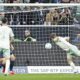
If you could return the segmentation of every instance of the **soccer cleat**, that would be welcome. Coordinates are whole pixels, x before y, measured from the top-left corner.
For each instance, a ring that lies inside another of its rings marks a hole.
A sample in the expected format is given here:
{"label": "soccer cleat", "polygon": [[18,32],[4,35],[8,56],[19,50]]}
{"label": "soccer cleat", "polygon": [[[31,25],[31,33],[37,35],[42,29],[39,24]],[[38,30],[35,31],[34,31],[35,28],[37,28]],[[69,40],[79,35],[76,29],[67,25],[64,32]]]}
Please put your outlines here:
{"label": "soccer cleat", "polygon": [[76,69],[74,69],[73,72],[75,74],[79,74],[79,71]]}
{"label": "soccer cleat", "polygon": [[74,74],[79,74],[79,72],[78,71],[74,71]]}
{"label": "soccer cleat", "polygon": [[16,73],[14,71],[10,71],[9,73],[10,75],[14,75]]}

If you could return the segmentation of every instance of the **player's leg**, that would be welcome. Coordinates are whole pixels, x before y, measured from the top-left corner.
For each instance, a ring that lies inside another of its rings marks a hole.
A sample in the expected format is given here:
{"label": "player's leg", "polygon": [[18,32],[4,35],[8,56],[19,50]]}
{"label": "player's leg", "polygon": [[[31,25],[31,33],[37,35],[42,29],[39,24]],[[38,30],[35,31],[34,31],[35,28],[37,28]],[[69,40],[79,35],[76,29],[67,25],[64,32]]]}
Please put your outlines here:
{"label": "player's leg", "polygon": [[70,55],[80,56],[80,51],[77,46],[75,46],[73,45],[70,49],[70,50],[72,54]]}
{"label": "player's leg", "polygon": [[1,48],[0,51],[0,68],[2,68],[3,56]]}
{"label": "player's leg", "polygon": [[70,66],[74,69],[75,67],[75,65],[72,58],[72,54],[71,56],[68,52],[67,54],[67,61]]}
{"label": "player's leg", "polygon": [[0,56],[0,67],[1,69],[4,63],[5,58],[1,58]]}
{"label": "player's leg", "polygon": [[9,72],[10,60],[10,50],[8,49],[3,49],[3,56],[5,59],[5,70],[4,74],[8,74]]}
{"label": "player's leg", "polygon": [[[9,71],[10,69],[10,74],[15,74],[15,72],[13,70],[14,63],[16,58],[12,52],[10,54],[10,67]],[[4,74],[5,70],[5,65],[3,65],[3,71],[2,71]]]}
{"label": "player's leg", "polygon": [[68,64],[72,67],[74,73],[77,73],[78,71],[77,72],[76,67],[73,61],[73,56],[69,53],[67,53],[67,60]]}
{"label": "player's leg", "polygon": [[80,50],[78,49],[75,54],[77,54],[75,55],[80,57]]}
{"label": "player's leg", "polygon": [[12,55],[11,53],[10,58],[10,74],[15,74],[13,70],[14,63],[16,58],[13,53]]}

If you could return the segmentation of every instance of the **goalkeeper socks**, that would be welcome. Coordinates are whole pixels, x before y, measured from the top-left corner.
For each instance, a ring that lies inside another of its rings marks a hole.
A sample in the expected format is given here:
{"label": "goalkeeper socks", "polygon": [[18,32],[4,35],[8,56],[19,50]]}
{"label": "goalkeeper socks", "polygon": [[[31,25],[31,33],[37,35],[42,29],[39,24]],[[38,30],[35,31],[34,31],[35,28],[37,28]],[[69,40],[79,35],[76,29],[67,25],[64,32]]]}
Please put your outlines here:
{"label": "goalkeeper socks", "polygon": [[72,69],[75,69],[75,64],[72,62],[70,62],[70,67],[71,65]]}
{"label": "goalkeeper socks", "polygon": [[13,71],[14,62],[16,61],[10,61],[10,71]]}
{"label": "goalkeeper socks", "polygon": [[78,73],[78,69],[77,71],[75,64],[72,62],[70,62],[70,66],[72,67],[74,73]]}

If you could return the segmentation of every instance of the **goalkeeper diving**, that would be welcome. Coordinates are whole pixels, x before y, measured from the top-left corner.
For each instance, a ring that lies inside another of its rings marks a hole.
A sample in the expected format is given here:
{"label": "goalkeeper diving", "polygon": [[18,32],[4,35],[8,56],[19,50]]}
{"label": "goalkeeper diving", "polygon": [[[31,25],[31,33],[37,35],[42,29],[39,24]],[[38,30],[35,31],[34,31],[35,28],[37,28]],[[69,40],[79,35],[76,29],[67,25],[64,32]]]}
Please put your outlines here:
{"label": "goalkeeper diving", "polygon": [[79,48],[74,45],[70,43],[69,44],[70,37],[65,37],[57,36],[56,33],[52,33],[50,36],[51,40],[62,49],[65,51],[66,51],[67,55],[67,60],[68,64],[72,67],[73,71],[73,73],[78,73],[78,70],[77,70],[73,61],[73,56],[80,56],[80,50],[78,49]]}

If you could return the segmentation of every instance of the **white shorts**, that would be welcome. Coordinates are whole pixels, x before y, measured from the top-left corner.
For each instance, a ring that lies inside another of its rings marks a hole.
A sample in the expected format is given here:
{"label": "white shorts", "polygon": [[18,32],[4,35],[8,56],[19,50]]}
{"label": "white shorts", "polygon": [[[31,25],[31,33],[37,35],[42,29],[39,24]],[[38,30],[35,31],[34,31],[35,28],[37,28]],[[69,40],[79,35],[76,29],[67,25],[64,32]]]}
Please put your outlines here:
{"label": "white shorts", "polygon": [[0,48],[0,54],[2,54],[4,58],[10,58],[10,49],[6,49]]}
{"label": "white shorts", "polygon": [[80,51],[77,47],[73,45],[73,46],[70,47],[68,54],[76,56],[80,56]]}

